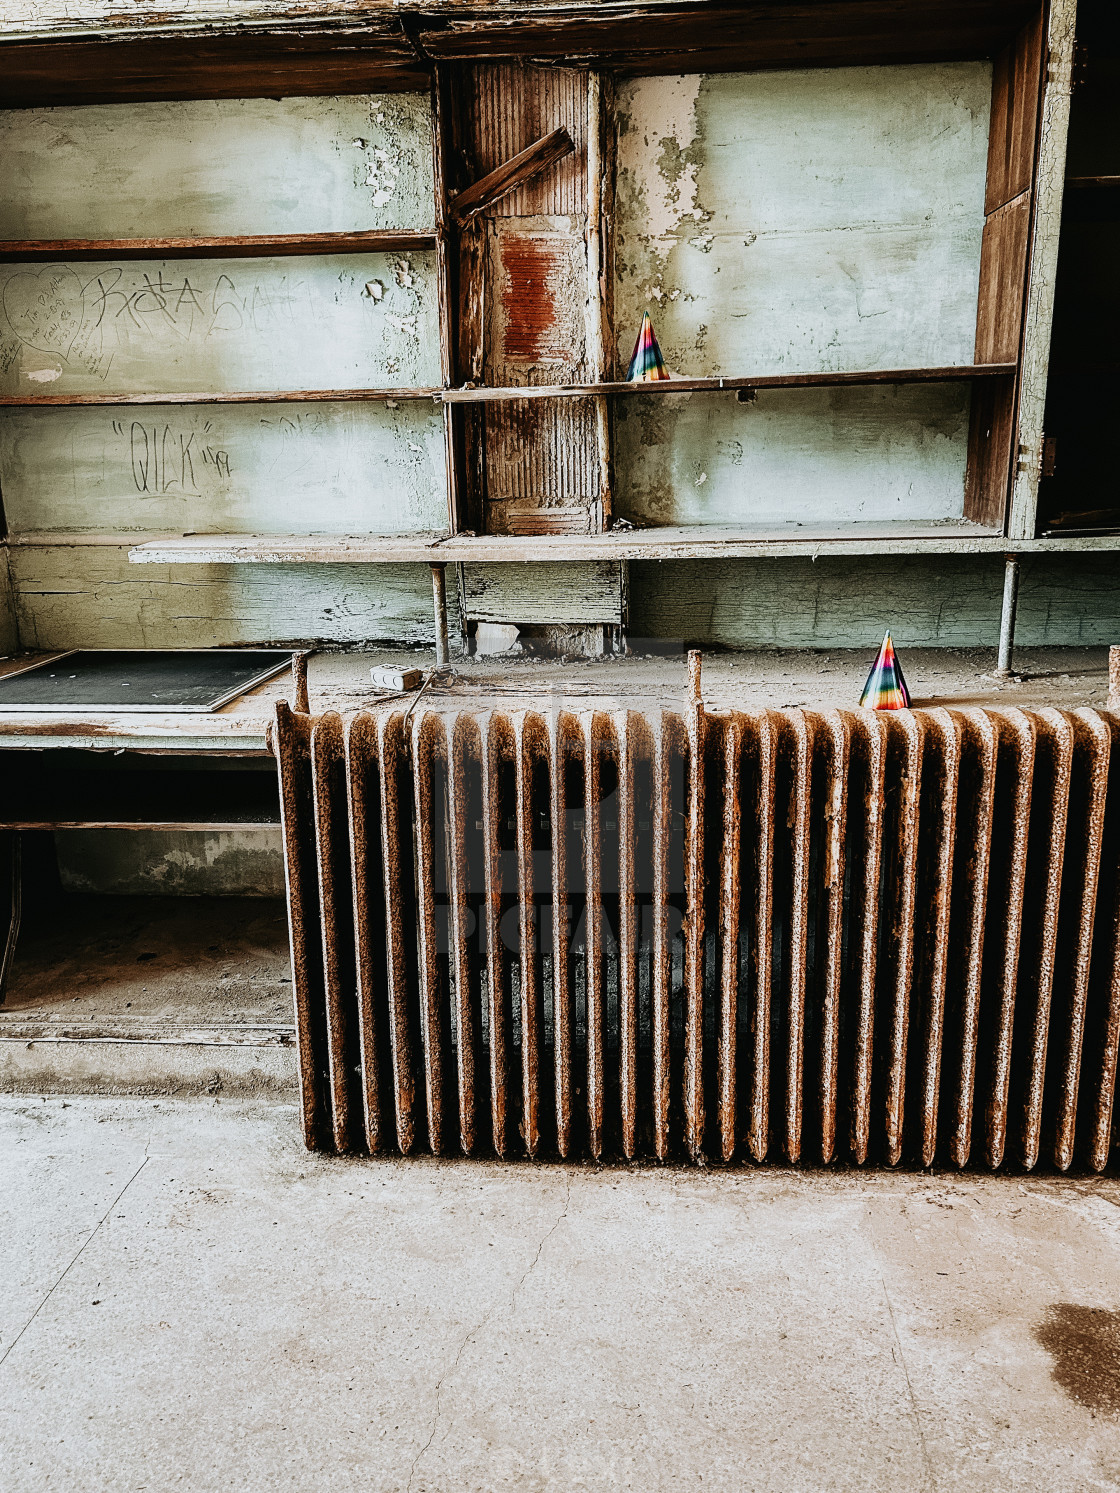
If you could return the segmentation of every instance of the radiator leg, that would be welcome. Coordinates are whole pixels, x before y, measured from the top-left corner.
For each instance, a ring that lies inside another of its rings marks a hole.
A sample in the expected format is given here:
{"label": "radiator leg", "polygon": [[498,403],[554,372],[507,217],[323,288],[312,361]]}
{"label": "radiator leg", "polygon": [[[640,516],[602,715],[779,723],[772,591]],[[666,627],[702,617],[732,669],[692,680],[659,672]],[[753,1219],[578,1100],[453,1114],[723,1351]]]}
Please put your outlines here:
{"label": "radiator leg", "polygon": [[3,951],[0,961],[0,1006],[4,1002],[20,927],[22,912],[22,846],[21,831],[13,829],[8,831],[10,898],[9,919]]}
{"label": "radiator leg", "polygon": [[447,567],[443,564],[432,563],[430,567],[432,575],[434,609],[436,632],[436,667],[443,667],[449,663],[449,652],[445,573]]}
{"label": "radiator leg", "polygon": [[1012,676],[1012,659],[1018,595],[1020,562],[1018,555],[1010,554],[1006,559],[997,666],[994,672],[996,677],[1006,679]]}

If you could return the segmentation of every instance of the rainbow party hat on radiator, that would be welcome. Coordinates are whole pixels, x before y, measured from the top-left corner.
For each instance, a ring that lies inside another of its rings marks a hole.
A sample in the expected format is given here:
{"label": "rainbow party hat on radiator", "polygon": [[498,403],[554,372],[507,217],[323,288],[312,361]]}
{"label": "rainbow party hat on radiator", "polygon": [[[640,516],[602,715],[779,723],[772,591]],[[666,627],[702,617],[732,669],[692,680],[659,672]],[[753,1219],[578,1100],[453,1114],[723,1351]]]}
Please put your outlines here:
{"label": "rainbow party hat on radiator", "polygon": [[628,369],[627,382],[651,382],[669,379],[670,375],[665,367],[661,352],[648,311],[643,314],[643,320]]}
{"label": "rainbow party hat on radiator", "polygon": [[859,702],[860,707],[878,710],[905,709],[910,707],[910,695],[888,630],[869,675]]}

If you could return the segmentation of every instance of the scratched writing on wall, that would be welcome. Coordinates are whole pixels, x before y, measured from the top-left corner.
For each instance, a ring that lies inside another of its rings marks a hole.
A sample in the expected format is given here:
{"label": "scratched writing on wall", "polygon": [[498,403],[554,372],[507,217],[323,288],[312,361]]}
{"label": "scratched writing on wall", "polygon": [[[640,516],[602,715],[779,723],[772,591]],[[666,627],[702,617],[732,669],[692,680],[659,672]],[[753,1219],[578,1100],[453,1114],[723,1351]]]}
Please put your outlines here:
{"label": "scratched writing on wall", "polygon": [[127,443],[128,459],[132,480],[137,493],[147,495],[196,494],[200,492],[199,479],[209,468],[218,478],[228,479],[232,473],[228,450],[205,441],[212,427],[208,420],[201,431],[179,428],[166,421],[152,423],[133,421],[126,427],[124,422],[114,419],[112,426],[114,434]]}
{"label": "scratched writing on wall", "polygon": [[286,274],[237,281],[230,273],[191,269],[171,275],[164,267],[104,266],[83,278],[72,265],[52,265],[40,270],[18,269],[3,281],[0,308],[5,336],[0,337],[0,371],[7,371],[30,352],[62,369],[107,378],[116,350],[139,335],[172,347],[240,334],[265,333],[281,322],[296,326],[318,319],[312,287],[305,278]]}

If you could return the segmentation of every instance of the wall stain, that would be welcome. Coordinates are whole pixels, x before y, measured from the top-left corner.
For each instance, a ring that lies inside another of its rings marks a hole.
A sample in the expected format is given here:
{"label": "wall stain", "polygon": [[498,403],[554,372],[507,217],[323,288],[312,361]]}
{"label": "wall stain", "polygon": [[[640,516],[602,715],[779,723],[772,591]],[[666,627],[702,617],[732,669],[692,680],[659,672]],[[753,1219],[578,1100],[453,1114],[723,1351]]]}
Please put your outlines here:
{"label": "wall stain", "polygon": [[1120,1418],[1120,1311],[1081,1306],[1070,1303],[1058,1303],[1049,1307],[1043,1321],[1035,1327],[1034,1334],[1040,1345],[1053,1356],[1052,1378],[1073,1400],[1090,1409]]}

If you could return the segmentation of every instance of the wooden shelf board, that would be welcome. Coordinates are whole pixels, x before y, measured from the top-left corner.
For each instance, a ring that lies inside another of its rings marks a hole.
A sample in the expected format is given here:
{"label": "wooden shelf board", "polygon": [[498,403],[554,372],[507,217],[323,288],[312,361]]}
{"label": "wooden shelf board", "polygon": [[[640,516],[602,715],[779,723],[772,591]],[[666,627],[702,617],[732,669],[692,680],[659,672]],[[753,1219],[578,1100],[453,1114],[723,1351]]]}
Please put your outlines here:
{"label": "wooden shelf board", "polygon": [[148,405],[412,400],[429,399],[446,404],[467,404],[612,395],[653,394],[657,395],[792,388],[891,385],[931,382],[948,382],[1007,376],[1015,372],[1015,365],[1002,363],[931,368],[738,376],[672,379],[653,383],[609,382],[595,384],[446,389],[436,387],[236,392],[172,392],[119,394],[99,393],[0,395],[0,407],[55,407],[97,405]]}
{"label": "wooden shelf board", "polygon": [[376,402],[418,400],[441,400],[444,391],[438,388],[404,388],[280,391],[222,392],[99,393],[86,393],[43,395],[0,395],[0,407],[51,407],[252,404],[319,402]]}
{"label": "wooden shelf board", "polygon": [[813,387],[830,387],[963,381],[978,378],[1006,376],[1015,373],[1015,364],[993,364],[883,370],[736,375],[692,378],[682,377],[648,383],[623,381],[592,384],[449,389],[442,397],[449,404],[511,401],[530,399],[644,394],[667,395],[687,393]]}
{"label": "wooden shelf board", "polygon": [[1066,188],[1083,189],[1090,189],[1095,187],[1110,188],[1120,187],[1120,175],[1097,175],[1087,176],[1077,175],[1067,177],[1065,182]]}
{"label": "wooden shelf board", "polygon": [[376,230],[348,232],[241,236],[193,236],[138,239],[72,240],[0,240],[0,262],[55,260],[65,262],[162,258],[260,257],[363,252],[409,252],[436,248],[438,240],[434,231]]}
{"label": "wooden shelf board", "polygon": [[727,528],[699,526],[622,530],[600,535],[493,536],[416,534],[385,536],[290,536],[191,534],[146,542],[130,549],[129,559],[138,564],[348,563],[355,564],[582,562],[604,560],[676,560],[831,555],[1043,552],[1053,550],[1120,550],[1120,535],[1011,540],[999,532],[962,520],[939,523],[908,522]]}

